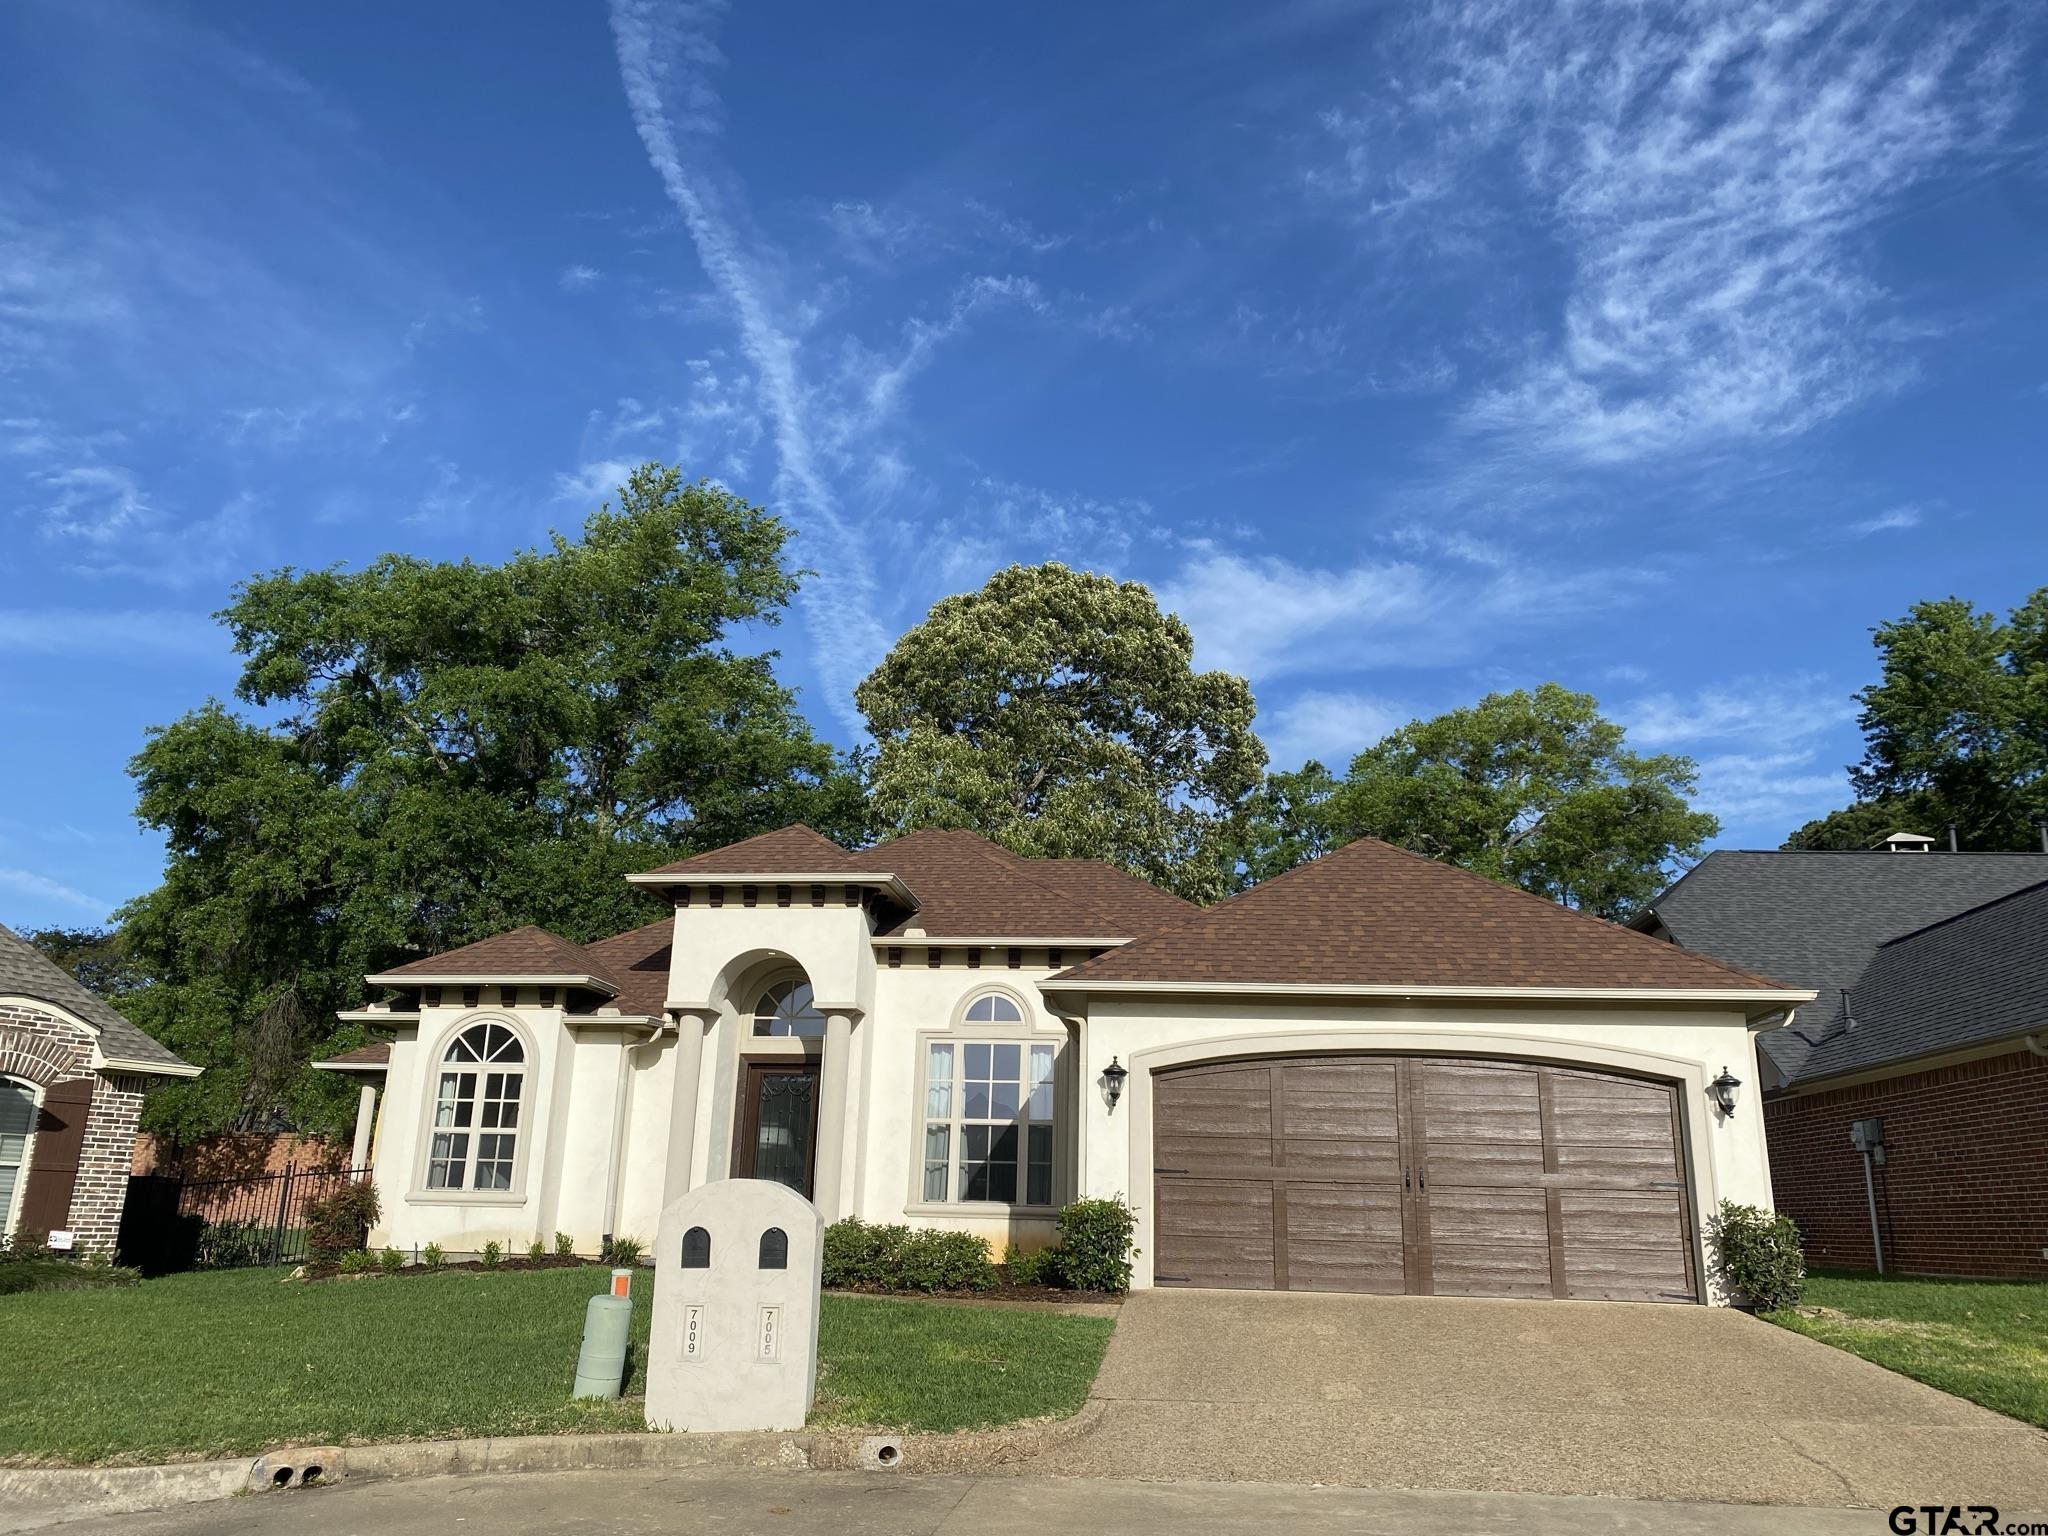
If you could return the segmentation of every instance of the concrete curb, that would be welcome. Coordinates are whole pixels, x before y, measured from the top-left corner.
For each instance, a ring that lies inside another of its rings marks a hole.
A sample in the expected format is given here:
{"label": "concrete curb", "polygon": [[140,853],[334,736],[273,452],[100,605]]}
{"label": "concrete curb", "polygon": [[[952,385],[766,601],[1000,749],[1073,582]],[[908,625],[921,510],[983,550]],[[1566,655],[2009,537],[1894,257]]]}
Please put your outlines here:
{"label": "concrete curb", "polygon": [[613,1469],[666,1470],[702,1467],[846,1470],[881,1467],[931,1473],[969,1471],[1012,1465],[1041,1455],[1091,1428],[1105,1408],[1093,1399],[1070,1419],[1038,1421],[989,1431],[878,1436],[859,1430],[693,1434],[634,1433],[476,1438],[356,1446],[279,1448],[251,1458],[127,1468],[0,1469],[0,1532],[26,1532],[89,1517],[139,1512],[257,1493],[319,1485],[440,1476]]}

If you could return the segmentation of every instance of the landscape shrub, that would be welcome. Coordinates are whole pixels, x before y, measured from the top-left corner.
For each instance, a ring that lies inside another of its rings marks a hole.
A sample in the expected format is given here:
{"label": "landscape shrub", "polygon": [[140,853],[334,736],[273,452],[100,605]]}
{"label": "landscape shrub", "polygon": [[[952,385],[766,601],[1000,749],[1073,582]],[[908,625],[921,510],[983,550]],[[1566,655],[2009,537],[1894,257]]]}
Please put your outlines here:
{"label": "landscape shrub", "polygon": [[571,1234],[564,1232],[558,1231],[553,1234],[553,1251],[556,1257],[574,1257],[574,1240]]}
{"label": "landscape shrub", "polygon": [[255,1266],[269,1262],[275,1230],[272,1226],[251,1221],[209,1222],[201,1228],[194,1256],[195,1267],[202,1269],[217,1269]]}
{"label": "landscape shrub", "polygon": [[405,1260],[404,1255],[400,1250],[386,1245],[381,1251],[378,1257],[379,1266],[386,1275],[395,1275],[403,1268]]}
{"label": "landscape shrub", "polygon": [[9,1252],[0,1255],[0,1296],[37,1291],[77,1290],[131,1286],[140,1282],[140,1270],[106,1263],[86,1262],[45,1254]]}
{"label": "landscape shrub", "polygon": [[537,1236],[529,1245],[526,1256],[530,1262],[539,1263],[546,1255],[546,1244]]}
{"label": "landscape shrub", "polygon": [[1067,1204],[1058,1215],[1058,1228],[1060,1235],[1058,1269],[1061,1284],[1074,1289],[1120,1294],[1129,1290],[1135,1252],[1132,1242],[1135,1220],[1133,1211],[1120,1195],[1105,1199],[1084,1199]]}
{"label": "landscape shrub", "polygon": [[1708,1226],[1721,1275],[1728,1288],[1760,1310],[1769,1311],[1796,1305],[1804,1291],[1805,1265],[1797,1227],[1791,1216],[1725,1200]]}
{"label": "landscape shrub", "polygon": [[440,1244],[429,1242],[421,1251],[422,1264],[428,1271],[438,1271],[445,1267],[446,1259],[445,1251]]}
{"label": "landscape shrub", "polygon": [[341,1254],[336,1261],[336,1267],[339,1273],[351,1275],[367,1273],[372,1269],[374,1262],[372,1255],[365,1249],[352,1249]]}
{"label": "landscape shrub", "polygon": [[1009,1248],[1002,1266],[1011,1284],[1021,1286],[1058,1286],[1062,1283],[1059,1250],[1051,1246],[1029,1251],[1020,1249],[1013,1245]]}
{"label": "landscape shrub", "polygon": [[935,1230],[916,1230],[900,1225],[864,1223],[853,1217],[828,1226],[824,1234],[823,1283],[834,1288],[927,1293],[949,1290],[979,1291],[994,1288],[999,1278],[984,1241],[970,1233]]}
{"label": "landscape shrub", "polygon": [[316,1265],[337,1264],[344,1253],[364,1247],[370,1229],[380,1214],[379,1200],[373,1182],[366,1179],[343,1184],[330,1193],[305,1205],[308,1260]]}
{"label": "landscape shrub", "polygon": [[616,1235],[604,1241],[600,1253],[600,1261],[618,1267],[630,1267],[639,1263],[645,1251],[645,1244],[638,1238],[626,1235]]}
{"label": "landscape shrub", "polygon": [[483,1268],[495,1268],[500,1265],[503,1255],[503,1245],[494,1239],[484,1244],[480,1254],[480,1260]]}

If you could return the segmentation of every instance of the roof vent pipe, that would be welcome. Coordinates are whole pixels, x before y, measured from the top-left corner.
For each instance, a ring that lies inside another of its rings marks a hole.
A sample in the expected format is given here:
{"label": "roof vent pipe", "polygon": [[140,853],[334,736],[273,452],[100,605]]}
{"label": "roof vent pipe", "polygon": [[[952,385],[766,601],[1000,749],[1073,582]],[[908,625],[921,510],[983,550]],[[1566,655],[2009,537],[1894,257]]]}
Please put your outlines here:
{"label": "roof vent pipe", "polygon": [[1952,853],[1958,852],[1958,829],[1956,824],[1952,822],[1947,825],[1948,843],[1948,851]]}
{"label": "roof vent pipe", "polygon": [[2043,853],[2048,853],[2048,819],[2037,823],[2036,827],[2040,837],[2041,849]]}

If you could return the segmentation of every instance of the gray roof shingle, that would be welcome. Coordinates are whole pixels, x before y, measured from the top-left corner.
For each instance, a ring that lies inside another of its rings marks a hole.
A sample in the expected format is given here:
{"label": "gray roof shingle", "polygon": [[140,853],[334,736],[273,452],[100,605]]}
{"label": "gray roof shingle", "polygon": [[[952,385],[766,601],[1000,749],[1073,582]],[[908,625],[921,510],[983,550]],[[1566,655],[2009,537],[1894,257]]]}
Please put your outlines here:
{"label": "gray roof shingle", "polygon": [[129,1061],[177,1068],[189,1065],[144,1032],[13,931],[0,924],[0,994],[16,995],[51,1003],[99,1031],[102,1055]]}
{"label": "gray roof shingle", "polygon": [[[1759,1036],[1759,1046],[1789,1082],[1809,1081],[2013,1033],[2008,1007],[1962,1015],[1964,995],[1986,997],[1981,971],[2010,973],[2009,986],[2025,986],[2024,942],[2023,924],[2042,909],[2027,903],[1963,926],[1959,935],[1878,960],[1888,945],[2048,881],[2048,855],[1717,850],[1656,899],[1636,924],[1657,920],[1682,947],[1817,989],[1819,997],[1799,1010],[1793,1026]],[[1943,971],[1938,985],[1957,989],[1957,1002],[1920,1022],[1895,1011],[1881,1030],[1876,1027],[1877,994],[1865,990],[1880,982],[1893,993],[1890,1009],[1905,1009],[1902,968],[1915,963]],[[1847,1028],[1843,989],[1851,990],[1858,1028]],[[2035,991],[2036,1008],[2048,1008],[2048,995]]]}

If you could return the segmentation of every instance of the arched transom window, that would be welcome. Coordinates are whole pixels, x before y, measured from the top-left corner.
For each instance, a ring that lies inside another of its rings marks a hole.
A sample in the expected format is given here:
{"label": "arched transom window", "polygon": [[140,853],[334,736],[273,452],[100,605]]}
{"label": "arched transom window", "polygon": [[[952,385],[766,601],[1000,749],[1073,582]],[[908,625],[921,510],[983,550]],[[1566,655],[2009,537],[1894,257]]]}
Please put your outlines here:
{"label": "arched transom window", "polygon": [[825,1031],[825,1019],[815,1004],[812,985],[802,976],[789,976],[776,981],[765,989],[755,1011],[753,1032],[755,1036],[792,1036],[821,1039]]}
{"label": "arched transom window", "polygon": [[512,1188],[524,1082],[524,1049],[518,1036],[502,1023],[484,1022],[463,1030],[450,1044],[444,1056],[436,1097],[426,1186],[430,1189],[508,1191]]}
{"label": "arched transom window", "polygon": [[932,1204],[981,1203],[1049,1208],[1054,1202],[1057,1042],[1023,1034],[1024,1012],[1015,998],[993,990],[970,999],[957,1029],[946,1037],[928,1039],[924,1045],[921,1199]]}

